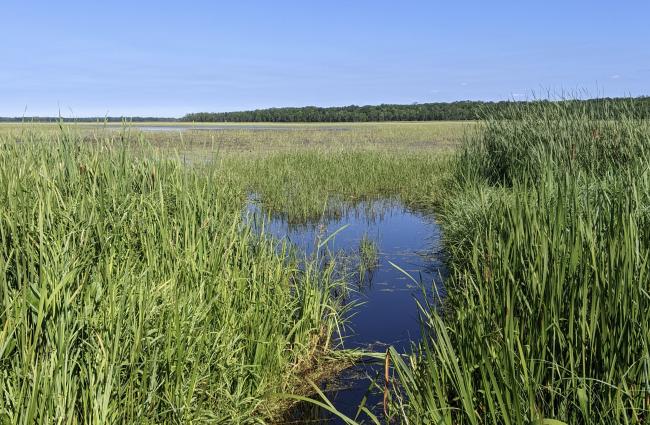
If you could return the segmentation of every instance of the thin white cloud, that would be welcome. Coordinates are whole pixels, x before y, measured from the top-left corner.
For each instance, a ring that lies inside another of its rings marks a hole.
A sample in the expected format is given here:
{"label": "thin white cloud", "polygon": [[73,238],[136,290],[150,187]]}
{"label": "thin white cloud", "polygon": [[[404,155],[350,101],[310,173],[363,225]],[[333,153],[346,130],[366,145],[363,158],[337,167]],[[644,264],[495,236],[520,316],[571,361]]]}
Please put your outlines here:
{"label": "thin white cloud", "polygon": [[618,79],[622,77],[618,74],[614,74],[609,76],[611,77],[609,78],[614,79]]}

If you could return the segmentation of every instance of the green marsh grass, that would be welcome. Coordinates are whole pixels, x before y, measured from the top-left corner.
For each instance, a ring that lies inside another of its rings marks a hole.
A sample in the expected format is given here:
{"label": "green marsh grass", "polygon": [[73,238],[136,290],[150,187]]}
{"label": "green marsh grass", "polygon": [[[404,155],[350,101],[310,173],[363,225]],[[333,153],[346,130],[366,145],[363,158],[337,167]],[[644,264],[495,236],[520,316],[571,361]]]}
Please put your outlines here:
{"label": "green marsh grass", "polygon": [[364,234],[359,242],[358,254],[359,256],[359,264],[358,264],[360,280],[362,282],[372,275],[373,270],[375,269],[379,261],[379,250],[376,242],[366,234]]}
{"label": "green marsh grass", "polygon": [[328,270],[301,264],[289,248],[255,233],[241,218],[245,194],[214,166],[188,167],[174,159],[136,154],[120,145],[120,141],[100,139],[89,145],[72,133],[63,130],[56,136],[33,133],[20,140],[5,135],[0,142],[0,412],[1,423],[258,423],[274,414],[274,394],[290,392],[301,371],[309,368],[320,351],[326,350],[338,319],[336,301],[329,295],[336,283]]}
{"label": "green marsh grass", "polygon": [[379,255],[377,244],[373,239],[366,234],[364,234],[361,239],[359,243],[359,254],[363,267],[370,269],[376,265],[378,261]]}
{"label": "green marsh grass", "polygon": [[[117,134],[125,134],[130,140],[140,137],[147,139],[151,144],[163,148],[181,151],[190,155],[211,154],[213,148],[225,151],[251,152],[255,153],[337,148],[378,149],[397,151],[410,150],[451,150],[459,145],[465,133],[469,131],[476,125],[472,122],[437,121],[433,122],[335,123],[295,124],[252,123],[123,123],[63,123],[64,127],[73,129],[86,139],[97,137],[111,137]],[[60,131],[59,124],[45,123],[0,123],[0,133],[18,133],[35,129],[40,133],[47,132],[56,134]],[[167,131],[141,131],[137,128],[149,126],[167,129]],[[194,129],[181,131],[190,124]],[[220,130],[210,130],[210,126],[217,126]]]}
{"label": "green marsh grass", "polygon": [[439,195],[440,182],[447,176],[450,168],[449,154],[432,151],[415,152],[406,150],[398,154],[382,149],[367,150],[330,148],[326,149],[306,149],[293,152],[276,152],[262,155],[232,154],[222,156],[220,163],[222,170],[260,198],[268,212],[285,219],[290,223],[316,222],[324,218],[341,216],[348,209],[377,201],[394,200],[412,208],[421,208],[431,204]]}
{"label": "green marsh grass", "polygon": [[[21,126],[0,131],[1,244],[0,417],[5,423],[144,423],[262,422],[279,418],[289,402],[280,394],[312,391],[304,386],[304,375],[317,379],[334,370],[327,359],[340,356],[329,350],[345,310],[331,293],[346,293],[332,261],[306,262],[303,255],[253,231],[242,216],[248,195],[259,194],[267,209],[300,223],[329,214],[342,214],[345,208],[375,199],[392,198],[416,204],[419,196],[430,197],[449,162],[434,142],[438,136],[428,136],[433,150],[412,150],[401,126],[366,129],[376,140],[350,134],[344,143],[318,144],[319,138],[331,135],[304,131],[282,136],[278,132],[265,150],[260,134],[238,130],[233,144],[177,135],[174,142],[127,128],[102,132],[63,124],[57,127]],[[439,169],[423,181],[418,174]],[[248,153],[245,141],[259,148]],[[309,136],[311,143],[299,144],[298,139]]]}
{"label": "green marsh grass", "polygon": [[448,183],[442,218],[451,271],[443,310],[422,306],[423,326],[428,335],[411,356],[403,358],[393,351],[390,356],[401,386],[394,393],[390,412],[406,423],[484,424],[645,423],[650,419],[650,238],[650,182],[648,148],[650,141],[650,123],[633,119],[633,111],[612,110],[613,119],[594,118],[594,110],[572,111],[557,103],[517,109],[517,119],[489,118],[459,154],[455,175]]}
{"label": "green marsh grass", "polygon": [[[86,128],[29,130],[19,126],[0,132],[1,259],[0,418],[6,422],[240,422],[262,421],[272,416],[278,393],[288,393],[304,371],[310,369],[339,322],[339,307],[332,297],[334,263],[305,266],[289,248],[253,233],[241,217],[247,194],[255,194],[269,211],[297,224],[345,214],[345,209],[381,199],[396,200],[412,208],[435,209],[443,227],[450,272],[446,285],[446,299],[420,308],[425,338],[408,357],[389,350],[389,372],[394,375],[387,396],[387,416],[403,423],[485,424],[647,423],[650,407],[650,278],[647,271],[650,254],[650,123],[636,119],[631,105],[602,103],[599,111],[570,109],[551,102],[517,106],[504,117],[491,117],[468,128],[472,131],[457,154],[449,154],[461,137],[457,129],[415,124],[355,125],[344,131],[301,125],[296,131],[247,130],[146,134],[132,129],[97,131]],[[130,146],[125,150],[105,143],[108,138]]]}

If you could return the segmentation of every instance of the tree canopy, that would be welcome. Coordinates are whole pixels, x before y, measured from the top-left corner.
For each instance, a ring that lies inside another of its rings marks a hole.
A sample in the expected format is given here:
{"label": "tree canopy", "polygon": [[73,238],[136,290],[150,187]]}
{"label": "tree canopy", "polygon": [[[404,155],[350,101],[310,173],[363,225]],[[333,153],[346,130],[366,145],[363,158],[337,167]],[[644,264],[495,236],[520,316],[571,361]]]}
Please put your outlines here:
{"label": "tree canopy", "polygon": [[258,122],[281,123],[304,122],[330,122],[334,123],[357,122],[408,121],[476,120],[488,116],[498,115],[503,117],[521,110],[522,104],[534,106],[545,103],[556,102],[569,102],[577,109],[586,108],[595,113],[614,104],[629,104],[634,107],[626,108],[639,118],[650,118],[650,96],[631,98],[604,98],[580,100],[567,100],[503,101],[496,102],[472,101],[402,104],[389,104],[358,106],[324,107],[309,106],[301,107],[287,107],[228,112],[200,112],[187,114],[181,118],[149,117],[92,117],[76,118],[54,117],[0,117],[0,122],[56,122],[60,121],[71,122],[172,122],[176,121],[187,122]]}
{"label": "tree canopy", "polygon": [[[504,101],[497,102],[464,101],[445,103],[429,103],[402,105],[396,104],[385,104],[370,106],[317,107],[313,106],[275,108],[233,112],[203,112],[186,114],[181,120],[195,122],[352,122],[401,121],[471,120],[476,120],[488,115],[496,114],[502,116],[520,108],[511,107],[525,103],[533,105],[553,101],[547,100],[526,102]],[[630,102],[636,104],[635,111],[641,111],[643,117],[650,117],[650,97],[640,97],[636,98],[605,98],[582,100],[563,100],[559,101],[572,103],[576,108],[588,108],[596,110],[603,105],[611,105],[611,102],[620,103]]]}

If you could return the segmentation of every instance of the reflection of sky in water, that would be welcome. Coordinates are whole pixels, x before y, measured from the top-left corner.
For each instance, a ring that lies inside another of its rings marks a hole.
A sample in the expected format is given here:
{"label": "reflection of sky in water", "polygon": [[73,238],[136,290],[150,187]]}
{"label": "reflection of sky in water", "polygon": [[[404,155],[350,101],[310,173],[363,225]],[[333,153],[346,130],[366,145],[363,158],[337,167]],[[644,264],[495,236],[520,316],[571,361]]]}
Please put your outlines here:
{"label": "reflection of sky in water", "polygon": [[[417,341],[421,335],[415,298],[422,298],[422,288],[389,262],[392,262],[407,272],[417,281],[423,283],[428,292],[438,290],[442,295],[444,291],[441,281],[444,276],[443,263],[440,251],[441,238],[440,229],[433,219],[410,211],[395,203],[379,202],[371,205],[365,204],[345,212],[340,219],[330,219],[323,223],[291,226],[283,219],[273,219],[264,225],[264,232],[281,239],[285,238],[310,257],[318,243],[346,225],[327,245],[329,251],[356,254],[361,240],[365,234],[376,242],[379,252],[379,261],[368,284],[363,285],[354,298],[363,303],[356,308],[349,320],[350,329],[345,333],[345,348],[367,348],[377,351],[384,351],[387,345],[392,345],[399,351],[408,352],[412,341]],[[348,387],[345,391],[327,393],[338,409],[353,417],[360,401],[366,393],[369,383],[365,376],[376,372],[375,367],[359,366],[339,377],[338,381]],[[252,204],[248,210],[254,215],[259,215],[259,206]],[[379,401],[378,397],[370,397],[370,403]]]}

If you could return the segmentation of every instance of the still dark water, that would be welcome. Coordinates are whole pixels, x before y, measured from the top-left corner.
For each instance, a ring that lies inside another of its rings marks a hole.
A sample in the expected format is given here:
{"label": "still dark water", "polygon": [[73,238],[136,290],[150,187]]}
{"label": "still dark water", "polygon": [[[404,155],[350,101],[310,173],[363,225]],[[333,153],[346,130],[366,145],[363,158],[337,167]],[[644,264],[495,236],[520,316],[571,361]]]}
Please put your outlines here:
{"label": "still dark water", "polygon": [[[378,260],[375,267],[362,278],[350,273],[351,302],[360,304],[352,309],[342,341],[343,348],[354,348],[383,353],[390,344],[401,352],[409,352],[412,344],[420,339],[420,330],[416,300],[424,298],[423,287],[430,297],[436,290],[442,297],[444,291],[442,280],[445,275],[441,249],[441,232],[433,217],[411,211],[394,202],[380,201],[348,209],[340,218],[323,220],[318,223],[291,225],[281,218],[272,218],[265,223],[265,232],[279,239],[286,239],[308,257],[312,256],[319,243],[343,227],[327,244],[327,251],[343,258],[353,258],[359,251],[359,244],[364,237],[374,241],[378,250]],[[366,406],[379,415],[382,409],[379,405],[382,397],[378,391],[369,391],[370,379],[383,370],[383,366],[363,361],[320,386],[338,410],[354,419],[360,402],[367,396]],[[309,405],[301,405],[286,423],[344,423],[329,412]],[[248,210],[254,215],[263,214],[259,206],[252,202]],[[412,279],[396,268],[391,262],[408,272]],[[351,270],[356,270],[353,259]]]}

